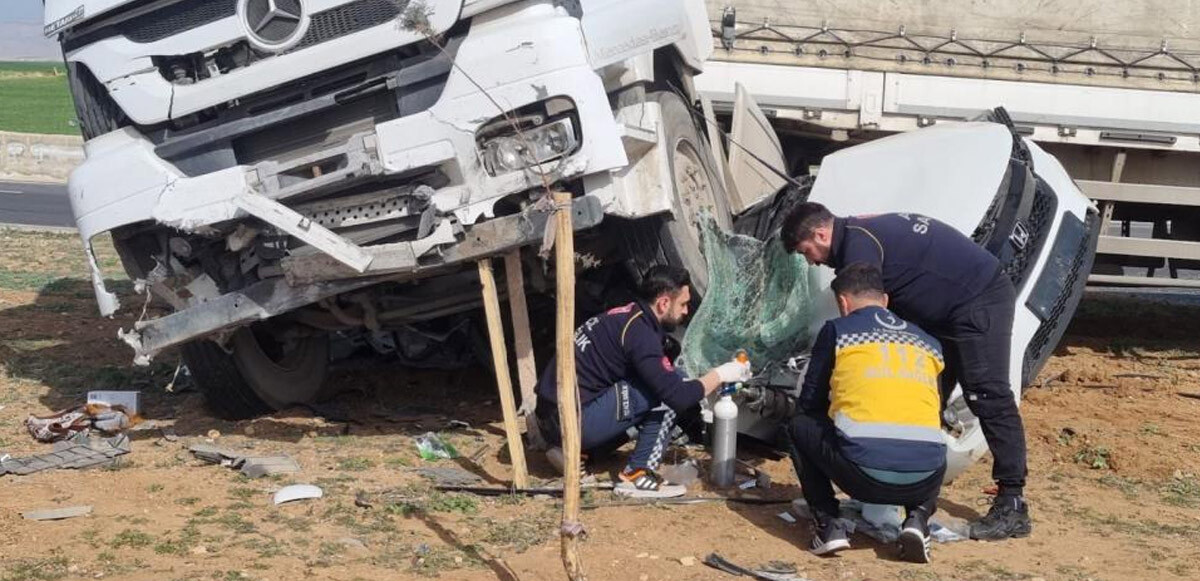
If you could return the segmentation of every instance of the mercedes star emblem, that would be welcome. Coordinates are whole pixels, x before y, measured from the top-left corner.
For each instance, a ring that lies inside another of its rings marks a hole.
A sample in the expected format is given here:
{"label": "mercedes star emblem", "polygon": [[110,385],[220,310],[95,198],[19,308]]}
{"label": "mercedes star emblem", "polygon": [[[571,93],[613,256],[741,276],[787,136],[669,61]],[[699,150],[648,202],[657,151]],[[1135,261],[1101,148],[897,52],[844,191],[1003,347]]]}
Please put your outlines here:
{"label": "mercedes star emblem", "polygon": [[248,40],[258,48],[271,51],[282,51],[295,45],[304,35],[307,29],[309,19],[304,7],[303,0],[239,0],[239,14],[246,29]]}

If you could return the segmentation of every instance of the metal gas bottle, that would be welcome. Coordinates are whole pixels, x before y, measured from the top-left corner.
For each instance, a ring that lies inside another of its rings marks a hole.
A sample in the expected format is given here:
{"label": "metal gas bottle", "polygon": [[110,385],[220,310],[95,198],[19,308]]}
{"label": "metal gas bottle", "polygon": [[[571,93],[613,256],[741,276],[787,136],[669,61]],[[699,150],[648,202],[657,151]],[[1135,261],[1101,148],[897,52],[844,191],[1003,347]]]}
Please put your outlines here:
{"label": "metal gas bottle", "polygon": [[710,472],[710,482],[717,487],[728,487],[734,485],[734,479],[736,456],[738,416],[738,405],[733,401],[731,393],[727,393],[723,391],[713,408],[713,423],[714,427],[713,438],[712,464]]}

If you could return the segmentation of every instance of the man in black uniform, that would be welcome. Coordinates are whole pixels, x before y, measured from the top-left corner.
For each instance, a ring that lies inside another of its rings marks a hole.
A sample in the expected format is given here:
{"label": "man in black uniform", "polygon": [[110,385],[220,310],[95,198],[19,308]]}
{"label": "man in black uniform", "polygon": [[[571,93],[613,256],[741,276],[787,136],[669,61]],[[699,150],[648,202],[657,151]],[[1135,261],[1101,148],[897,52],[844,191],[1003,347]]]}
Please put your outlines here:
{"label": "man in black uniform", "polygon": [[880,266],[892,310],[902,318],[914,322],[942,342],[946,358],[943,386],[952,388],[956,379],[961,383],[968,406],[978,419],[994,458],[993,475],[1000,491],[987,515],[970,525],[972,538],[990,540],[1027,536],[1032,528],[1023,494],[1026,474],[1026,445],[1023,425],[1009,381],[1011,340],[1016,291],[995,257],[949,225],[923,215],[898,213],[846,218],[836,217],[821,204],[809,202],[800,204],[785,220],[781,235],[787,250],[802,253],[811,264],[825,264],[840,271],[846,265],[861,262]]}
{"label": "man in black uniform", "polygon": [[[698,379],[684,379],[663,351],[666,334],[685,319],[690,301],[690,277],[685,269],[656,265],[647,272],[638,291],[638,300],[588,319],[575,333],[576,374],[581,408],[582,446],[583,451],[613,450],[627,440],[626,432],[634,427],[639,431],[635,448],[620,476],[616,492],[636,496],[678,496],[686,492],[681,486],[669,486],[656,472],[665,450],[676,414],[692,407],[723,384],[750,380],[750,365],[733,361],[711,370]],[[538,399],[537,417],[547,439],[554,446],[561,442],[557,403],[556,361],[552,358],[536,386]]]}

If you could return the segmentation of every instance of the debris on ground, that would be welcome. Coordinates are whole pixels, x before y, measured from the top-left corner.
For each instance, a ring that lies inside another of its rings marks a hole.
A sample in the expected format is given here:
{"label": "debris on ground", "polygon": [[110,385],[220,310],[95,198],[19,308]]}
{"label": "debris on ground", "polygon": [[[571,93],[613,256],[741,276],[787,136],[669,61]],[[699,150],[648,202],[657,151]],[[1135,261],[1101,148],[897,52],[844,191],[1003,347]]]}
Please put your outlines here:
{"label": "debris on ground", "polygon": [[450,459],[454,459],[459,457],[459,453],[452,444],[446,442],[439,436],[433,432],[427,432],[415,438],[416,442],[417,450],[421,458],[425,460]]}
{"label": "debris on ground", "polygon": [[668,482],[685,486],[689,486],[698,479],[699,471],[695,461],[690,459],[677,464],[666,464],[661,466],[659,472],[662,477]]}
{"label": "debris on ground", "polygon": [[798,576],[795,567],[774,569],[774,566],[780,562],[772,562],[772,569],[751,569],[739,566],[723,558],[718,553],[711,553],[703,560],[704,564],[715,569],[737,576],[746,576],[763,581],[810,581],[805,578]]}
{"label": "debris on ground", "polygon": [[320,498],[324,495],[322,489],[314,485],[302,484],[296,484],[281,488],[273,495],[273,504],[278,505],[299,500]]}
{"label": "debris on ground", "polygon": [[45,509],[21,512],[22,517],[27,520],[40,521],[50,521],[61,520],[89,515],[93,510],[91,505],[66,507],[51,509]]}
{"label": "debris on ground", "polygon": [[437,485],[442,486],[468,486],[480,483],[483,479],[479,476],[464,469],[457,467],[423,467],[412,470],[421,476],[431,480]]}
{"label": "debris on ground", "polygon": [[114,408],[119,407],[130,414],[135,415],[140,414],[140,392],[136,391],[121,391],[100,390],[87,392],[87,404],[104,406]]}
{"label": "debris on ground", "polygon": [[195,444],[189,447],[189,451],[199,459],[211,463],[237,469],[244,475],[250,478],[257,478],[268,475],[297,473],[302,469],[297,462],[289,456],[285,454],[263,456],[243,454],[226,448],[205,444]]}
{"label": "debris on ground", "polygon": [[121,405],[89,404],[57,411],[51,414],[43,416],[29,415],[25,421],[25,428],[36,441],[48,443],[62,441],[80,434],[86,435],[90,430],[95,429],[107,435],[116,434],[136,425],[142,421],[141,417]]}
{"label": "debris on ground", "polygon": [[8,473],[19,475],[26,475],[53,468],[62,469],[78,469],[112,465],[118,461],[117,457],[131,452],[129,437],[125,435],[119,435],[109,438],[96,438],[80,433],[68,440],[55,443],[53,452],[26,457],[14,458],[10,457],[0,460],[0,475]]}

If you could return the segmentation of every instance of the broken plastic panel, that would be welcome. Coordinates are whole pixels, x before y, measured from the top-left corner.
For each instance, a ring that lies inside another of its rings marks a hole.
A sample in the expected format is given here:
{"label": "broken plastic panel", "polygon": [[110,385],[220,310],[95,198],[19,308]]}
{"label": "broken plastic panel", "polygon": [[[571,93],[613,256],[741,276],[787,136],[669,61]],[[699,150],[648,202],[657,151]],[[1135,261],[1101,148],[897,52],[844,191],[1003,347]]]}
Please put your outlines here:
{"label": "broken plastic panel", "polygon": [[703,302],[690,322],[682,344],[681,364],[691,377],[698,377],[710,369],[731,359],[739,349],[746,349],[756,375],[769,368],[784,365],[789,358],[807,350],[812,341],[810,328],[815,311],[816,269],[809,266],[802,256],[789,254],[776,239],[762,240],[723,231],[710,216],[703,215],[700,220],[704,254],[707,262],[709,283]]}

